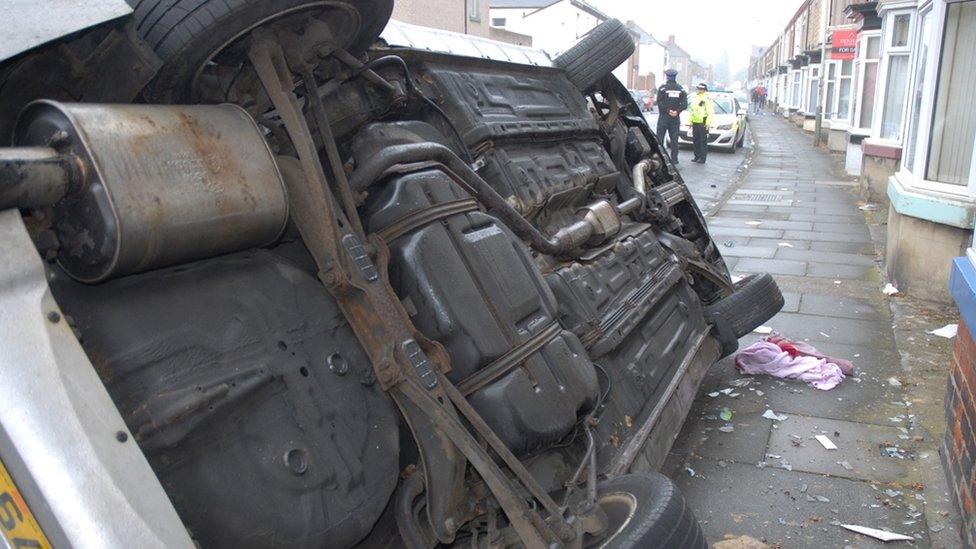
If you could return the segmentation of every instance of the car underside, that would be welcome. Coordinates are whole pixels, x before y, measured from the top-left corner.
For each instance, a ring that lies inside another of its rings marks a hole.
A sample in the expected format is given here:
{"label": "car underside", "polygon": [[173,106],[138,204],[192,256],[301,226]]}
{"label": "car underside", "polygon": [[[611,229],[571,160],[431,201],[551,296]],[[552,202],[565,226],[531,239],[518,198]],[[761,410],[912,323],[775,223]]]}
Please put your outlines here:
{"label": "car underside", "polygon": [[[324,2],[201,2],[194,18],[167,12],[181,3],[144,0],[126,17],[70,34],[0,64],[0,130],[13,135],[12,147],[0,150],[0,307],[0,398],[22,411],[0,410],[0,456],[55,546],[138,539],[141,545],[364,547],[391,546],[705,546],[699,527],[668,481],[657,474],[707,368],[782,307],[782,297],[768,274],[733,282],[695,202],[625,87],[609,73],[627,54],[619,22],[610,20],[554,60],[532,50],[387,21],[393,3],[383,0]],[[84,483],[63,470],[84,471]]]}

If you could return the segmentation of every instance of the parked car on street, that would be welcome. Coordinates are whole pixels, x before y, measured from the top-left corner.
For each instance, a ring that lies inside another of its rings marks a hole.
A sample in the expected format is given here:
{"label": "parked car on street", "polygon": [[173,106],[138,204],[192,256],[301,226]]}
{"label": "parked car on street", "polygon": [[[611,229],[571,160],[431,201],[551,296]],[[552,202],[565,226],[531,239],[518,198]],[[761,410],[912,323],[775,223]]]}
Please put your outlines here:
{"label": "parked car on street", "polygon": [[652,110],[653,106],[654,96],[652,92],[644,90],[630,90],[631,96],[644,113]]}
{"label": "parked car on street", "polygon": [[0,154],[0,513],[0,533],[10,546],[159,547],[707,547],[700,526],[669,479],[658,473],[707,369],[783,306],[783,297],[768,273],[734,282],[694,200],[642,117],[641,108],[610,72],[633,52],[632,36],[618,20],[607,21],[555,59],[538,50],[389,21],[391,0],[195,0],[193,9],[172,0],[77,3],[86,16],[49,18],[50,0],[13,6],[24,43],[0,42],[0,134],[14,136]]}
{"label": "parked car on street", "polygon": [[[748,107],[741,104],[737,98],[731,92],[709,92],[709,96],[714,103],[715,119],[710,125],[708,143],[710,148],[722,149],[732,152],[743,146],[746,136]],[[692,129],[689,121],[690,114],[687,110],[681,113],[681,127],[679,133],[679,144],[691,146],[693,144]]]}

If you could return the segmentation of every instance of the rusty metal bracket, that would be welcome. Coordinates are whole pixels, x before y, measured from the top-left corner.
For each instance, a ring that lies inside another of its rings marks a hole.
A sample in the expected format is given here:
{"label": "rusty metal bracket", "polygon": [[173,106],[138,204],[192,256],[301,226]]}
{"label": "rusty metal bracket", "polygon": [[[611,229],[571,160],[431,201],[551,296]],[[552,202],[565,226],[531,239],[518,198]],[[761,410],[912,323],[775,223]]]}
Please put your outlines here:
{"label": "rusty metal bracket", "polygon": [[[351,257],[340,244],[341,240],[356,233],[332,196],[306,120],[294,92],[295,86],[281,47],[270,34],[262,34],[260,29],[253,34],[254,42],[248,54],[297,152],[304,177],[285,178],[295,222],[320,271],[319,277],[332,294],[372,363],[381,387],[391,394],[413,432],[420,448],[427,486],[428,515],[435,534],[441,542],[450,543],[461,523],[466,458],[483,478],[525,546],[536,548],[579,538],[574,529],[563,520],[561,510],[444,375],[451,363],[443,347],[425,337],[414,327],[387,278],[388,250],[380,237],[371,234],[367,239],[375,254],[375,271],[363,268],[364,256]],[[508,467],[525,490],[548,510],[552,524],[546,522],[470,431],[460,421],[458,409]],[[377,272],[378,278],[363,274]]]}

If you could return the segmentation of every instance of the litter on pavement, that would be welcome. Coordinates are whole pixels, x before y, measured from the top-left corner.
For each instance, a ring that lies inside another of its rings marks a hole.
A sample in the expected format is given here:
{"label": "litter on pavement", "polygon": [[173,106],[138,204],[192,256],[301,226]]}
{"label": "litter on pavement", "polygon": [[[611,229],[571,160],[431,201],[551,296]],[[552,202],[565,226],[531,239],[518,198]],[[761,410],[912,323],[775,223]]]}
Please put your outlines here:
{"label": "litter on pavement", "polygon": [[886,284],[882,290],[882,293],[887,296],[897,295],[899,291],[894,285],[890,283],[886,283]]}
{"label": "litter on pavement", "polygon": [[866,535],[885,542],[890,541],[914,541],[914,538],[904,535],[886,531],[858,525],[841,524],[841,527],[861,534]]}
{"label": "litter on pavement", "polygon": [[816,435],[814,438],[827,450],[837,450],[838,447],[825,435]]}
{"label": "litter on pavement", "polygon": [[773,332],[772,328],[767,326],[759,326],[752,331],[755,333],[765,335],[770,334]]}
{"label": "litter on pavement", "polygon": [[925,332],[928,334],[950,339],[956,337],[958,329],[958,324],[947,324],[946,326],[930,331]]}
{"label": "litter on pavement", "polygon": [[759,374],[767,374],[775,377],[801,380],[818,389],[829,390],[837,386],[849,375],[853,375],[853,364],[848,361],[824,355],[807,343],[790,340],[779,335],[771,335],[740,351],[734,359],[734,364],[742,373],[754,375]]}
{"label": "litter on pavement", "polygon": [[784,414],[776,414],[772,409],[767,409],[762,416],[764,418],[777,421],[785,421],[789,417]]}

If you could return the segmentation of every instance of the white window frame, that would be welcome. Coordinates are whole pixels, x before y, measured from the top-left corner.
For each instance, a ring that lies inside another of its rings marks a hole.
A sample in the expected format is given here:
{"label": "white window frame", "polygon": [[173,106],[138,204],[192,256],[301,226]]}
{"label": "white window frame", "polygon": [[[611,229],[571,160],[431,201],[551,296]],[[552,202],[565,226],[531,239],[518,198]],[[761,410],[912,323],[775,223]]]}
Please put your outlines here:
{"label": "white window frame", "polygon": [[[871,127],[862,127],[860,123],[864,99],[865,78],[866,68],[868,64],[878,64],[878,76],[880,76],[880,65],[881,59],[880,52],[883,48],[881,41],[883,38],[880,30],[874,30],[870,31],[862,31],[859,37],[858,46],[858,52],[855,83],[857,96],[857,101],[850,120],[850,127],[868,135],[871,131]],[[867,59],[868,42],[871,37],[877,37],[879,41],[879,57],[876,59]],[[876,79],[875,92],[875,108],[877,105],[877,93],[880,86],[880,80]],[[872,114],[872,127],[874,122],[873,113]]]}
{"label": "white window frame", "polygon": [[803,66],[800,70],[801,75],[800,82],[800,100],[798,109],[801,114],[810,114],[807,110],[808,100],[809,76],[810,66]]}
{"label": "white window frame", "polygon": [[[821,92],[819,87],[821,79],[820,76],[820,70],[823,65],[809,65],[808,78],[806,85],[806,95],[804,103],[805,107],[809,107],[812,99],[814,102],[814,108],[812,112],[807,109],[807,114],[816,116],[816,111],[820,101]],[[817,81],[817,97],[811,98],[810,95],[810,90],[814,81]]]}
{"label": "white window frame", "polygon": [[[828,60],[823,64],[824,76],[822,84],[825,88],[821,91],[822,101],[827,101],[826,93],[828,88],[833,85],[830,99],[830,104],[825,104],[823,116],[825,120],[832,120],[835,109],[838,88],[837,84],[840,70],[840,62],[835,60]],[[831,77],[831,68],[833,68],[833,77]]]}
{"label": "white window frame", "polygon": [[[929,48],[925,76],[923,80],[923,93],[927,100],[922,103],[916,144],[915,160],[912,169],[908,169],[900,162],[896,177],[904,187],[934,195],[939,195],[958,200],[976,201],[976,146],[974,148],[968,185],[951,184],[924,179],[928,166],[928,150],[930,145],[932,121],[935,111],[936,95],[945,29],[947,10],[947,2],[927,0],[920,5],[917,20],[921,20],[921,15],[931,9],[932,25],[932,39],[937,44]],[[903,131],[902,146],[906,144],[908,131]],[[910,74],[914,74],[917,58],[910,66]],[[907,120],[911,112],[907,111],[903,120]],[[909,89],[909,98],[914,93],[914,89]],[[917,40],[913,32],[912,39]]]}
{"label": "white window frame", "polygon": [[[902,108],[899,137],[895,139],[881,137],[881,133],[891,57],[896,56],[907,56],[909,60],[908,77],[911,73],[911,51],[918,19],[917,8],[914,2],[893,2],[889,5],[907,6],[887,11],[883,14],[881,62],[879,66],[878,83],[875,100],[875,108],[872,123],[872,130],[871,134],[873,138],[900,144],[905,135],[906,112],[908,108],[908,91],[906,87],[906,96]],[[910,17],[907,45],[895,47],[890,45],[891,39],[890,28],[895,17],[908,13]]]}
{"label": "white window frame", "polygon": [[788,83],[789,93],[789,105],[791,109],[800,110],[802,94],[802,74],[801,69],[795,69],[790,71],[789,76],[790,78]]}
{"label": "white window frame", "polygon": [[[850,60],[852,66],[850,75],[843,76],[843,60],[834,60],[835,66],[834,92],[833,103],[828,110],[830,114],[829,119],[833,121],[847,121],[850,114],[850,106],[854,99],[854,92],[856,68],[854,66],[855,60]],[[848,100],[848,113],[841,117],[839,116],[840,96],[841,82],[846,79],[851,81]]]}

